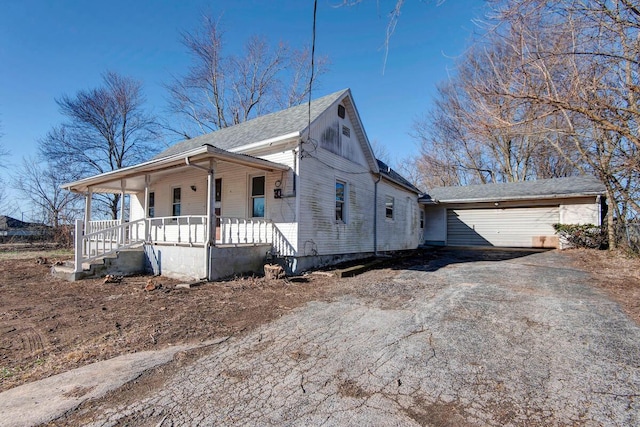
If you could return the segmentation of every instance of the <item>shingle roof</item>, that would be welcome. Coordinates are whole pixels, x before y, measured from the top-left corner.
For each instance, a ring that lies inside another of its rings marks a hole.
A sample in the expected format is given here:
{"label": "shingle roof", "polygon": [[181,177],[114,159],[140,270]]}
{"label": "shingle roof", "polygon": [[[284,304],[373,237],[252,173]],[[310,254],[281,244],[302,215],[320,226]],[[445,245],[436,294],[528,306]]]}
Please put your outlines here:
{"label": "shingle roof", "polygon": [[[210,145],[227,150],[297,132],[305,131],[309,123],[309,105],[305,103],[300,105],[252,119],[242,123],[190,139],[179,142],[170,147],[153,158],[157,159],[178,154],[205,145]],[[335,102],[341,100],[350,90],[345,89],[311,101],[311,123]]]}
{"label": "shingle roof", "polygon": [[554,198],[565,196],[594,195],[605,195],[605,187],[599,180],[591,176],[584,175],[572,177],[546,179],[530,181],[450,187],[438,187],[431,190],[419,200],[423,202],[473,202],[507,200],[527,199]]}
{"label": "shingle roof", "polygon": [[392,180],[397,182],[421,195],[422,192],[418,189],[415,186],[396,171],[392,169],[392,168],[382,161],[378,159],[376,159],[380,172],[388,177]]}

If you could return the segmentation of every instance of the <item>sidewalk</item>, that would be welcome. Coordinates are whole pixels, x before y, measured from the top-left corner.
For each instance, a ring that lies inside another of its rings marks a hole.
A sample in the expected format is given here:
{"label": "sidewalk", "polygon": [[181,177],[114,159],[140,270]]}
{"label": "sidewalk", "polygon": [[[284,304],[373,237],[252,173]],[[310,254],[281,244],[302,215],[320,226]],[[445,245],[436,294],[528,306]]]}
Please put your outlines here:
{"label": "sidewalk", "polygon": [[146,371],[171,361],[176,353],[222,342],[224,338],[197,344],[174,346],[159,350],[147,351],[123,355],[109,360],[98,362],[41,380],[28,383],[0,393],[0,427],[14,427],[31,426],[49,422],[76,408],[85,401],[98,398],[115,389],[137,378]]}

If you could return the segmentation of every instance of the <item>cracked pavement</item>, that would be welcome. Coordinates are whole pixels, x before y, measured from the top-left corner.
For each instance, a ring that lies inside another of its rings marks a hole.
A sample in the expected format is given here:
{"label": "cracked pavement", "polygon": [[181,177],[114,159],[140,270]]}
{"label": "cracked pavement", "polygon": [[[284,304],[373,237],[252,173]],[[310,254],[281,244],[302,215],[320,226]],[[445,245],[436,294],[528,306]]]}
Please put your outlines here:
{"label": "cracked pavement", "polygon": [[[251,332],[212,346],[202,355],[180,366],[157,387],[134,390],[134,398],[118,399],[116,395],[87,404],[58,423],[98,426],[133,425],[176,426],[201,425],[376,425],[383,426],[434,425],[443,426],[474,425],[569,425],[606,426],[640,425],[640,329],[604,293],[589,285],[598,278],[568,267],[566,255],[553,251],[490,261],[465,260],[461,252],[443,252],[443,257],[356,286],[332,301],[315,301]],[[350,287],[352,280],[344,279],[344,287]]]}

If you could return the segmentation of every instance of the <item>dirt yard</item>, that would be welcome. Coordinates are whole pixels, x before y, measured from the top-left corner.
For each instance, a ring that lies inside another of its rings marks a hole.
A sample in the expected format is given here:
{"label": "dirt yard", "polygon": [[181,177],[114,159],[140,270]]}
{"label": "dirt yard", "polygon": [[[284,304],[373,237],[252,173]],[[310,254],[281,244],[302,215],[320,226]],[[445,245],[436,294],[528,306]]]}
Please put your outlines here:
{"label": "dirt yard", "polygon": [[[309,301],[331,299],[355,288],[366,289],[368,284],[381,281],[396,274],[398,270],[442,256],[440,251],[424,253],[355,278],[343,279],[317,274],[281,280],[268,281],[258,277],[247,277],[183,288],[178,286],[181,282],[163,277],[140,276],[124,278],[120,283],[104,283],[103,279],[85,280],[73,283],[54,278],[49,274],[52,262],[70,258],[72,254],[47,250],[18,250],[14,247],[0,247],[0,391],[96,361],[110,358],[125,353],[165,347],[170,344],[191,343],[242,333],[276,318]],[[640,260],[603,252],[570,250],[576,268],[590,271],[599,277],[602,288],[620,303],[630,317],[640,323]],[[493,257],[492,252],[478,252],[478,260]]]}

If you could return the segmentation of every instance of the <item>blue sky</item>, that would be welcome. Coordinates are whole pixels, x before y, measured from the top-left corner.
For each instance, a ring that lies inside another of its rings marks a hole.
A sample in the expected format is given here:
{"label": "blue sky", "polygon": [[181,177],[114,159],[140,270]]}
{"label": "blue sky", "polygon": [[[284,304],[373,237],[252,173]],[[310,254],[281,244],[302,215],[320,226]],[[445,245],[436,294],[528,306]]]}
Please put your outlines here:
{"label": "blue sky", "polygon": [[[112,70],[143,81],[149,109],[160,115],[165,114],[166,94],[163,86],[172,76],[186,73],[190,59],[180,40],[180,32],[194,30],[200,25],[203,12],[220,17],[229,51],[239,50],[249,35],[263,35],[273,42],[284,41],[295,47],[311,43],[313,0],[262,1],[146,0],[113,0],[102,2],[75,0],[4,0],[0,9],[0,104],[1,142],[11,153],[7,169],[0,171],[6,178],[22,157],[37,154],[37,140],[62,121],[54,98],[99,86],[102,72]],[[369,139],[384,145],[395,163],[418,152],[417,144],[409,135],[413,120],[428,110],[437,83],[447,78],[456,57],[463,53],[476,27],[472,20],[483,15],[484,0],[406,0],[394,35],[391,40],[387,62],[383,73],[384,52],[382,48],[389,13],[396,0],[366,0],[352,7],[335,7],[342,0],[318,0],[316,52],[330,59],[329,71],[314,89],[315,98],[347,87],[351,88]]]}

